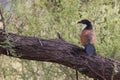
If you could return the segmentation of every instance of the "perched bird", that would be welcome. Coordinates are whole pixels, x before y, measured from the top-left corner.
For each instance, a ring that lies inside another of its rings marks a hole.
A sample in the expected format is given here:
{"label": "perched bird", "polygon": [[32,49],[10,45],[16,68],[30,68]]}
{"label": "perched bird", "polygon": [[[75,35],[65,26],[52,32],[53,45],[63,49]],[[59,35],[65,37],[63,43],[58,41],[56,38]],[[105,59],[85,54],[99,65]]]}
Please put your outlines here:
{"label": "perched bird", "polygon": [[82,20],[77,22],[79,23],[87,25],[86,26],[82,31],[81,35],[80,36],[80,40],[82,44],[85,48],[86,53],[90,56],[95,56],[96,54],[96,50],[94,46],[95,40],[96,42],[96,38],[95,31],[93,29],[92,25],[90,21],[86,19]]}

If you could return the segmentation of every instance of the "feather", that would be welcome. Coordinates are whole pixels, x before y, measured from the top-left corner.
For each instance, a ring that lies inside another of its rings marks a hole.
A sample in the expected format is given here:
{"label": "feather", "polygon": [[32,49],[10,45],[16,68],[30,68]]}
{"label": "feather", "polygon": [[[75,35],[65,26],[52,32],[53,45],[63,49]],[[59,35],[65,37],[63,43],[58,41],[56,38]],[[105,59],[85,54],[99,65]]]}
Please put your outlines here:
{"label": "feather", "polygon": [[85,49],[86,53],[90,56],[96,56],[96,50],[93,44],[89,43],[85,45]]}

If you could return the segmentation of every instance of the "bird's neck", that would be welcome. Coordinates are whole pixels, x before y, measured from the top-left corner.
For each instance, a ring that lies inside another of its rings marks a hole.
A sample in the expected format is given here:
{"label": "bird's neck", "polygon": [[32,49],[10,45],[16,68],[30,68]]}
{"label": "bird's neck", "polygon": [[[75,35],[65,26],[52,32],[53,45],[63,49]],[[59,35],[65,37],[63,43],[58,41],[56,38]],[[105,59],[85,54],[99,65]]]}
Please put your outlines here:
{"label": "bird's neck", "polygon": [[86,25],[85,30],[92,30],[93,28],[91,24],[87,24],[87,27]]}

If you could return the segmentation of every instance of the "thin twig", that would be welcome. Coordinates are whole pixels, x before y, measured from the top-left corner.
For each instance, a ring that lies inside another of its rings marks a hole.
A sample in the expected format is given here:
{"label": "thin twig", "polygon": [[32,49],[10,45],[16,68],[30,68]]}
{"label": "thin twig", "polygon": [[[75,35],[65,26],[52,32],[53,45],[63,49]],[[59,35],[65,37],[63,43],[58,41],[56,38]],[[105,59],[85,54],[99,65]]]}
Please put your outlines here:
{"label": "thin twig", "polygon": [[3,15],[1,9],[0,12],[1,20],[3,24],[3,31],[7,32],[6,31],[6,27]]}
{"label": "thin twig", "polygon": [[12,15],[10,14],[11,15],[7,18],[6,23],[7,25],[9,23],[9,19],[10,20]]}
{"label": "thin twig", "polygon": [[38,40],[41,45],[42,47],[43,45],[40,39],[38,39]]}
{"label": "thin twig", "polygon": [[78,80],[78,72],[76,68],[76,80]]}
{"label": "thin twig", "polygon": [[60,32],[57,32],[57,35],[59,39],[64,41],[64,38],[63,40],[62,36]]}
{"label": "thin twig", "polygon": [[[6,27],[4,19],[2,12],[2,10],[0,10],[1,22],[2,20],[3,26],[3,30],[5,33],[5,35],[8,39],[8,35],[6,31]],[[7,55],[11,54],[10,53],[9,49],[7,47],[6,50]]]}

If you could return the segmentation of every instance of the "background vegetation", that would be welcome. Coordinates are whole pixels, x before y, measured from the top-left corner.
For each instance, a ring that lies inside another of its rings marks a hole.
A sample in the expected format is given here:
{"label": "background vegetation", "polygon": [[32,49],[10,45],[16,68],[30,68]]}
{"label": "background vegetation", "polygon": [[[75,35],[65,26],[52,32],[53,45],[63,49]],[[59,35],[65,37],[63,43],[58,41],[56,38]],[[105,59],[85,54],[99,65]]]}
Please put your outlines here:
{"label": "background vegetation", "polygon": [[[61,32],[63,37],[66,41],[70,42],[79,46],[81,46],[80,42],[79,41],[79,35],[81,31],[81,25],[76,24],[78,20],[85,19],[90,19],[96,31],[97,39],[97,41],[95,45],[98,53],[103,56],[113,58],[119,60],[120,60],[120,27],[119,29],[120,23],[120,0],[9,0],[3,0],[9,2],[5,3],[0,3],[0,8],[2,9],[6,22],[7,27],[7,31],[10,32],[22,35],[29,36],[44,38],[46,39],[57,38],[56,33],[57,31]],[[23,60],[12,58],[2,55],[0,57],[0,80],[75,80],[75,71],[67,67],[60,65],[51,63],[43,62],[39,62],[33,61]],[[81,74],[79,74],[79,79],[82,80],[93,80]],[[0,25],[1,27],[2,29],[2,25]]]}

